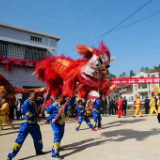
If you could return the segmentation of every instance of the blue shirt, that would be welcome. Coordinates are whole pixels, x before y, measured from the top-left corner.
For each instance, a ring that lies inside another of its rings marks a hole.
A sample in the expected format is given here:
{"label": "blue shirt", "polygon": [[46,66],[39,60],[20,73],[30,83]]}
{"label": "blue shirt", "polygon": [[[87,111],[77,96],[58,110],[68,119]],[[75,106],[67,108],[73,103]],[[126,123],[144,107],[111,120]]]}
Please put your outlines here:
{"label": "blue shirt", "polygon": [[23,119],[22,123],[32,123],[30,124],[34,123],[33,124],[37,122],[38,114],[38,110],[37,105],[39,105],[43,103],[43,100],[33,100],[29,98],[24,102],[24,103],[22,107],[22,113],[23,117],[22,119]]}
{"label": "blue shirt", "polygon": [[49,105],[47,109],[45,111],[45,115],[46,119],[52,121],[53,118],[54,120],[60,111],[61,113],[56,122],[56,123],[63,124],[65,123],[65,119],[67,115],[67,107],[64,108],[66,109],[62,109],[62,107],[60,103],[59,102],[55,102],[55,103]]}
{"label": "blue shirt", "polygon": [[78,117],[83,117],[85,112],[85,110],[83,106],[79,106],[78,105],[77,110]]}
{"label": "blue shirt", "polygon": [[93,110],[99,112],[100,109],[104,109],[103,103],[100,103],[98,99],[96,99],[94,103]]}

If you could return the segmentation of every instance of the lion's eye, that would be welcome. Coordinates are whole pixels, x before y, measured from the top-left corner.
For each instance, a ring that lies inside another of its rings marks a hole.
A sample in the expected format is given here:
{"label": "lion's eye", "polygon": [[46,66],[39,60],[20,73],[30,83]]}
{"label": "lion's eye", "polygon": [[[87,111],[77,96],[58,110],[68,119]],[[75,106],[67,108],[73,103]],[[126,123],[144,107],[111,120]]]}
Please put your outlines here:
{"label": "lion's eye", "polygon": [[101,64],[102,66],[103,60],[102,62],[101,58],[97,59],[99,60],[99,64]]}
{"label": "lion's eye", "polygon": [[106,68],[109,68],[110,66],[111,65],[107,65]]}

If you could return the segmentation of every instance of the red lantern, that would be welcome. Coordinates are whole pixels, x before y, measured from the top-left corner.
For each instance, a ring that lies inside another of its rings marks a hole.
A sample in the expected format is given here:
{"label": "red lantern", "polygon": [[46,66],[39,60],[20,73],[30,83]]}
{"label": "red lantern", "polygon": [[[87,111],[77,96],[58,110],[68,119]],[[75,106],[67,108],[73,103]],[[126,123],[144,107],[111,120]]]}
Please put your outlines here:
{"label": "red lantern", "polygon": [[5,66],[5,69],[8,73],[10,71],[10,67],[7,63]]}

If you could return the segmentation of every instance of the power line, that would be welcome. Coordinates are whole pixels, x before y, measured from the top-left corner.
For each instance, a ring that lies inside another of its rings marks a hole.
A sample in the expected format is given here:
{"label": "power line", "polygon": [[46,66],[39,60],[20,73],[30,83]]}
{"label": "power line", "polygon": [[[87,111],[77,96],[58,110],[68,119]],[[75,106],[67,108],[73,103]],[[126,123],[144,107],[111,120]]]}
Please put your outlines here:
{"label": "power line", "polygon": [[153,1],[154,0],[150,0],[142,6],[130,15],[123,20],[111,29],[101,35],[93,40],[87,43],[90,43],[103,36],[104,39],[104,36],[111,32],[112,31],[124,22],[131,17],[141,10],[143,8]]}
{"label": "power line", "polygon": [[128,27],[140,22],[146,19],[150,18],[159,13],[160,13],[160,10],[150,15],[143,18],[139,20],[134,22],[122,27],[115,29],[114,31],[120,30]]}
{"label": "power line", "polygon": [[[142,21],[152,17],[158,14],[159,12],[160,14],[160,10],[156,12],[145,17],[134,22],[120,28],[118,28],[112,31],[113,33],[113,31],[117,31],[128,27],[138,23]],[[97,40],[99,41],[95,41],[97,42],[93,44],[95,44],[101,40]],[[78,56],[77,54],[75,57]],[[102,39],[102,38],[101,37],[101,39]]]}
{"label": "power line", "polygon": [[[145,17],[134,22],[127,25],[113,30],[112,32],[115,31],[117,31],[128,27],[138,23],[142,21],[152,17],[157,14],[160,13],[160,9],[159,11],[153,13]],[[100,40],[96,41],[94,44],[98,43],[99,41],[103,39],[103,37],[101,37]]]}
{"label": "power line", "polygon": [[85,13],[92,8],[101,1],[103,0],[97,0],[97,1],[85,10],[72,20],[72,22],[76,20]]}
{"label": "power line", "polygon": [[[138,12],[143,8],[153,1],[154,0],[149,0],[148,2],[143,5],[138,9],[135,11],[130,15],[116,25],[106,32],[96,38],[92,40],[85,44],[88,44],[102,37],[103,37],[112,31],[124,22],[134,15]],[[70,51],[65,54],[68,54],[72,52],[76,50],[74,49]]]}
{"label": "power line", "polygon": [[64,28],[68,28],[68,26],[78,19],[80,17],[85,13],[87,12],[101,1],[103,0],[98,0],[90,6],[80,13],[74,18],[73,18],[69,24],[66,24],[68,25]]}

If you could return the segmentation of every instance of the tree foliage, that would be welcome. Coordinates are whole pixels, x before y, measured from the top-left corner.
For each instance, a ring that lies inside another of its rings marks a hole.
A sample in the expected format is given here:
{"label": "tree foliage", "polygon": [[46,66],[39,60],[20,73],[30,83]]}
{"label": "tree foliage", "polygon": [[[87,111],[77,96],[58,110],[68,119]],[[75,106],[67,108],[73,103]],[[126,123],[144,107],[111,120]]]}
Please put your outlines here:
{"label": "tree foliage", "polygon": [[116,75],[115,75],[111,73],[109,73],[108,77],[111,78],[116,78]]}
{"label": "tree foliage", "polygon": [[160,64],[157,66],[152,67],[154,68],[142,67],[141,66],[140,72],[146,72],[144,73],[153,72],[160,71]]}
{"label": "tree foliage", "polygon": [[134,71],[132,69],[129,73],[129,77],[132,77],[136,75]]}
{"label": "tree foliage", "polygon": [[119,78],[123,78],[127,77],[127,76],[126,72],[122,72],[119,76]]}

